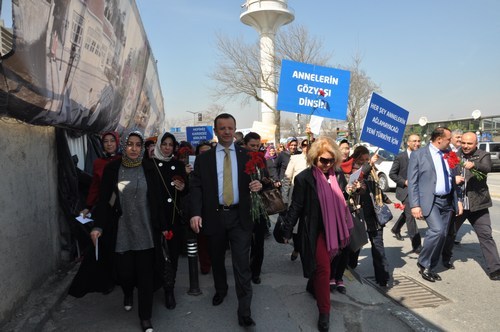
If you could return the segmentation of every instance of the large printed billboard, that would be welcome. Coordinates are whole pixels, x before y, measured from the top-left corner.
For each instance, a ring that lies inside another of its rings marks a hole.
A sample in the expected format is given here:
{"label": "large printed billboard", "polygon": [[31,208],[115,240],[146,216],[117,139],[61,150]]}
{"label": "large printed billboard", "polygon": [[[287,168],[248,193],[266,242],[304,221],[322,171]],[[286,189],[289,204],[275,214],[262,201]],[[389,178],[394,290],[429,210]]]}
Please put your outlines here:
{"label": "large printed billboard", "polygon": [[17,0],[12,2],[12,13],[1,13],[2,17],[12,14],[13,28],[13,50],[6,54],[1,54],[0,71],[0,114],[19,119],[32,124],[57,126],[97,133],[108,130],[122,131],[128,128],[135,128],[144,132],[146,136],[152,136],[163,130],[164,116],[164,106],[155,62],[134,0]]}

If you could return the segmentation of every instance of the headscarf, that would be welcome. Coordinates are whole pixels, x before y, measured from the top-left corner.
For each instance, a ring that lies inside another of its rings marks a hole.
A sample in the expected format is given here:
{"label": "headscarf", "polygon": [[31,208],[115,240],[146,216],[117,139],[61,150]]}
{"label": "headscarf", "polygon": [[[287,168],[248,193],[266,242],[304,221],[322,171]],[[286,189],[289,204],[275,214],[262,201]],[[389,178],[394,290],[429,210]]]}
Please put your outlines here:
{"label": "headscarf", "polygon": [[138,158],[134,159],[130,159],[126,154],[125,152],[123,153],[122,160],[122,165],[126,167],[137,167],[141,165],[144,151],[145,150],[144,141],[144,137],[143,135],[140,131],[136,130],[132,131],[126,135],[122,141],[122,147],[123,151],[126,151],[126,148],[128,140],[130,136],[138,136],[141,140],[141,150]]}
{"label": "headscarf", "polygon": [[350,157],[347,160],[342,162],[341,165],[342,170],[344,174],[351,174],[354,160],[354,158]]}
{"label": "headscarf", "polygon": [[[174,135],[168,132],[166,132],[160,137],[162,138],[157,140],[154,152],[154,157],[159,160],[161,160],[167,162],[171,160],[173,158],[176,146],[178,145],[178,143]],[[161,145],[167,138],[171,138],[173,142],[173,147],[174,147],[171,155],[169,156],[165,156],[162,151],[161,149]]]}
{"label": "headscarf", "polygon": [[[277,158],[277,152],[274,146],[273,145],[269,145],[266,149],[266,151],[265,156],[264,156],[266,160],[270,159],[274,159]],[[275,150],[275,153],[272,157],[270,154],[270,150],[273,149]]]}
{"label": "headscarf", "polygon": [[328,180],[320,169],[316,166],[312,166],[312,172],[315,179],[317,191],[321,209],[327,247],[331,259],[338,253],[339,249],[345,248],[348,244],[350,239],[350,234],[349,230],[353,228],[353,221],[342,192],[338,184],[333,167],[328,170]]}
{"label": "headscarf", "polygon": [[104,140],[105,136],[110,135],[111,135],[115,138],[116,146],[116,150],[111,154],[105,152],[105,156],[107,157],[111,157],[117,154],[119,149],[120,143],[120,139],[119,134],[115,131],[109,131],[102,134],[101,139],[101,146],[104,152]]}

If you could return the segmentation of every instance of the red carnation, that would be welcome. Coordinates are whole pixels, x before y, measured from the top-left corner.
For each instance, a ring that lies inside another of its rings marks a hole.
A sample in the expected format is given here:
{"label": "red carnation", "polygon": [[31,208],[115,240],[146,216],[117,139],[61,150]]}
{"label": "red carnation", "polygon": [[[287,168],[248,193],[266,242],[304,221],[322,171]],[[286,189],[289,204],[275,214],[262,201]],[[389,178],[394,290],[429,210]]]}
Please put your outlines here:
{"label": "red carnation", "polygon": [[173,238],[174,234],[172,230],[170,230],[165,234],[164,235],[165,239],[167,240],[171,240]]}
{"label": "red carnation", "polygon": [[450,152],[444,154],[443,158],[446,159],[450,168],[450,169],[454,169],[457,166],[461,164],[461,162],[459,158],[455,152],[454,151],[450,151]]}

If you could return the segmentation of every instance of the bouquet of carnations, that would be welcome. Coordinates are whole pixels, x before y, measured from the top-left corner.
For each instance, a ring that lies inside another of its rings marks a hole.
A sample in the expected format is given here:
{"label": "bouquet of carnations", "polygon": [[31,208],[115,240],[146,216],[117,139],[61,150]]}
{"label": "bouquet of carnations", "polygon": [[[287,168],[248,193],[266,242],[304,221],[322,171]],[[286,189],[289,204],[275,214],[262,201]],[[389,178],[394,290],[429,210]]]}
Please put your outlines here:
{"label": "bouquet of carnations", "polygon": [[[262,171],[265,167],[264,161],[262,156],[260,152],[247,152],[250,157],[249,161],[245,164],[245,173],[249,175],[252,180],[262,180]],[[261,216],[267,220],[268,216],[266,212],[266,208],[259,193],[257,192],[251,191],[251,217],[253,222],[260,222]]]}
{"label": "bouquet of carnations", "polygon": [[[460,157],[453,151],[451,151],[444,154],[443,157],[448,163],[450,169],[453,169],[459,165],[459,166],[464,167],[464,161],[460,159]],[[474,168],[469,169],[469,170],[475,178],[479,181],[480,181],[486,178],[486,174]]]}

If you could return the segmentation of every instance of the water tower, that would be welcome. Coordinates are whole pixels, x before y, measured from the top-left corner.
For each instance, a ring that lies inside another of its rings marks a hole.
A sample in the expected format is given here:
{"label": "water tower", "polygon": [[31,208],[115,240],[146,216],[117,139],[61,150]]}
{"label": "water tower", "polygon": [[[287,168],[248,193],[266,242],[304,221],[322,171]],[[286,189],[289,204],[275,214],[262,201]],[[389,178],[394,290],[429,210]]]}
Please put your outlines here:
{"label": "water tower", "polygon": [[[254,27],[258,32],[260,36],[260,62],[263,75],[262,80],[267,78],[267,85],[275,86],[274,65],[273,59],[275,51],[274,41],[277,30],[282,26],[294,21],[294,14],[287,4],[287,0],[247,0],[242,6],[243,9],[239,19],[245,24]],[[265,104],[261,103],[262,122],[268,124],[275,124],[275,116],[272,109]],[[260,97],[275,109],[276,107],[276,97],[275,93],[264,88],[261,88]]]}

